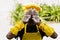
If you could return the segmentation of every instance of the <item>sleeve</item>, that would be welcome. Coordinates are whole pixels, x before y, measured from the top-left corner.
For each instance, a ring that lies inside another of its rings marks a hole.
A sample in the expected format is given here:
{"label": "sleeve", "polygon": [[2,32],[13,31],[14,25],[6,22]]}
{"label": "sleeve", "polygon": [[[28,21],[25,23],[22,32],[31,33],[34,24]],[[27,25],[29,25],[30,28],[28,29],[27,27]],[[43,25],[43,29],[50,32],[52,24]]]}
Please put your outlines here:
{"label": "sleeve", "polygon": [[54,33],[54,29],[48,25],[42,22],[41,22],[39,26],[39,28],[47,35],[45,36],[50,36]]}
{"label": "sleeve", "polygon": [[24,23],[20,21],[18,22],[13,26],[14,27],[10,29],[10,31],[12,34],[17,35],[19,31],[21,31],[24,27]]}

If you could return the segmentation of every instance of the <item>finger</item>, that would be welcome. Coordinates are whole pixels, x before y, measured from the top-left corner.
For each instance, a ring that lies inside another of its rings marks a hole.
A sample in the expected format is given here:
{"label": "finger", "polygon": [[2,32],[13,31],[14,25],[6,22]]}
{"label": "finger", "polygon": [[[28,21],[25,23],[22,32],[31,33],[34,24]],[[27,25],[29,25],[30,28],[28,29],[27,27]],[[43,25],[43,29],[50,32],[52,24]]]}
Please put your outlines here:
{"label": "finger", "polygon": [[26,17],[25,15],[23,21],[26,22],[28,22],[31,16],[30,15],[26,15]]}
{"label": "finger", "polygon": [[39,23],[41,21],[38,19],[32,18],[35,23]]}

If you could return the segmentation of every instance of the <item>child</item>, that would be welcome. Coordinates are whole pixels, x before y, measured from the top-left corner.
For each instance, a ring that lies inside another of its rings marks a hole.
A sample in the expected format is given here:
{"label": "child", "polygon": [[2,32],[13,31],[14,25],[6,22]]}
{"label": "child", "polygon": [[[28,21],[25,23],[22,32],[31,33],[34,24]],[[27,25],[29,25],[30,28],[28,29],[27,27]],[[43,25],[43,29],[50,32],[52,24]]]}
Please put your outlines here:
{"label": "child", "polygon": [[20,40],[42,40],[44,36],[50,37],[55,39],[56,37],[57,39],[57,34],[52,27],[49,26],[45,23],[40,20],[38,15],[38,11],[41,11],[41,8],[39,6],[35,5],[27,5],[29,6],[25,6],[25,10],[27,10],[23,20],[21,20],[15,24],[13,28],[12,27],[10,31],[7,35],[7,38],[10,39],[15,38],[13,37],[19,36],[20,38]]}

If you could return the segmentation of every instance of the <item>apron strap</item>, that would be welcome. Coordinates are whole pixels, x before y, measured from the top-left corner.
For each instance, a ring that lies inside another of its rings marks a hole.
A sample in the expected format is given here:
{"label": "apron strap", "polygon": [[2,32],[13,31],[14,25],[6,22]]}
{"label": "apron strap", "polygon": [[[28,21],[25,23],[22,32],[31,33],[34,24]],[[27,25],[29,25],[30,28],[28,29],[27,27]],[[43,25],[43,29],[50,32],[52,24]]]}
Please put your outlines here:
{"label": "apron strap", "polygon": [[37,30],[39,33],[39,27],[40,26],[36,25]]}
{"label": "apron strap", "polygon": [[23,25],[25,26],[24,29],[24,33],[26,33],[26,28],[27,24]]}

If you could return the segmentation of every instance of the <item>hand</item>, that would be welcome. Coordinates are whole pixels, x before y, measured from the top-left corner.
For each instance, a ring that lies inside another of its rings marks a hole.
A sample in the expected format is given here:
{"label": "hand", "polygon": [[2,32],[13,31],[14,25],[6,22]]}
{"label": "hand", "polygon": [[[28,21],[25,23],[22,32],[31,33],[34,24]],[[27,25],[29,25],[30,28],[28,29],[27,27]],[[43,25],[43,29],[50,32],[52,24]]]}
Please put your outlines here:
{"label": "hand", "polygon": [[10,32],[6,35],[7,39],[11,40],[9,39],[11,39],[16,36]]}
{"label": "hand", "polygon": [[25,23],[27,23],[29,20],[31,16],[29,15],[25,15],[23,21]]}
{"label": "hand", "polygon": [[57,35],[58,36],[56,32],[54,32],[51,36],[51,38],[55,39],[56,37],[57,39]]}
{"label": "hand", "polygon": [[33,16],[33,18],[32,18],[36,24],[39,24],[40,22],[39,16]]}

